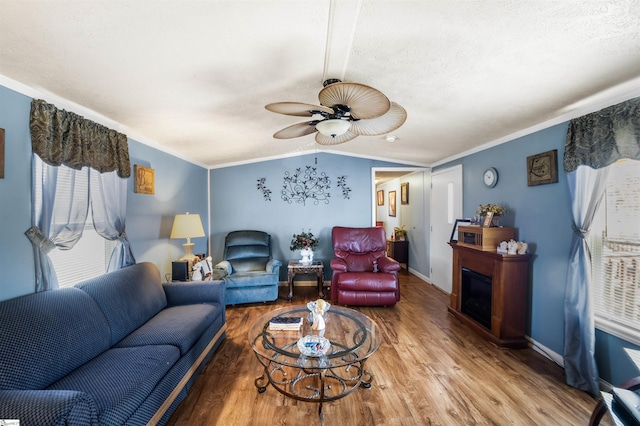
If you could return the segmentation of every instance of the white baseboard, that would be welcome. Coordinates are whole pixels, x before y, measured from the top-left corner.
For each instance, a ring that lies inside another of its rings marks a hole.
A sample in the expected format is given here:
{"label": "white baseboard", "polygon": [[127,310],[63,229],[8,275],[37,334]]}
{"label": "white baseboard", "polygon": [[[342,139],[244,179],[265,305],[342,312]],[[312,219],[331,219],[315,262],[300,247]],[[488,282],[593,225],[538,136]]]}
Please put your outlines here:
{"label": "white baseboard", "polygon": [[430,278],[411,268],[410,267],[408,271],[412,274],[416,276],[429,284],[432,284],[430,280]]}
{"label": "white baseboard", "polygon": [[529,347],[535,351],[541,354],[554,362],[563,368],[564,368],[564,360],[562,356],[549,348],[536,341],[528,336],[524,336],[529,342]]}

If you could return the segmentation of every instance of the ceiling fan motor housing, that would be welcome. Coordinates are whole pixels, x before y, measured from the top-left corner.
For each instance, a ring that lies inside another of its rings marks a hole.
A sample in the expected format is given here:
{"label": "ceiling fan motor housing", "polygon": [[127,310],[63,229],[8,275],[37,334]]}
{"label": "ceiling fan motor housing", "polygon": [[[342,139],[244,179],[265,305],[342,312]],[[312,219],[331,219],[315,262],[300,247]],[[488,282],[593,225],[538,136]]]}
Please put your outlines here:
{"label": "ceiling fan motor housing", "polygon": [[342,80],[338,79],[328,79],[323,82],[323,87],[325,87],[331,84],[338,83],[342,82]]}

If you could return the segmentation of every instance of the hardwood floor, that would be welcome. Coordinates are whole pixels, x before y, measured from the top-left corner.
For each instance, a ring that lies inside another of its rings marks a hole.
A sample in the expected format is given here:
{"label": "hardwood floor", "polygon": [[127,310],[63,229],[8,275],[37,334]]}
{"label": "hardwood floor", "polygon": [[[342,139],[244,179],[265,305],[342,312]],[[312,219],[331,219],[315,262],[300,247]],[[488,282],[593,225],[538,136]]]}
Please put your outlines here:
{"label": "hardwood floor", "polygon": [[367,368],[376,374],[371,389],[361,388],[344,398],[323,405],[323,418],[319,418],[317,404],[298,401],[284,396],[269,386],[264,394],[257,393],[254,381],[261,373],[261,367],[248,343],[247,332],[249,325],[261,314],[288,304],[301,304],[317,298],[317,290],[312,287],[295,287],[293,302],[286,301],[287,288],[281,286],[280,299],[272,303],[227,307],[227,337],[198,378],[186,399],[169,420],[169,425],[220,425],[224,426],[257,425],[431,425],[586,425],[597,402],[586,393],[565,385],[562,368],[531,349],[508,350],[500,349],[478,336],[465,325],[446,312],[449,296],[409,273],[401,273],[401,301],[392,308],[356,308],[376,321],[384,334],[382,346],[367,362]]}

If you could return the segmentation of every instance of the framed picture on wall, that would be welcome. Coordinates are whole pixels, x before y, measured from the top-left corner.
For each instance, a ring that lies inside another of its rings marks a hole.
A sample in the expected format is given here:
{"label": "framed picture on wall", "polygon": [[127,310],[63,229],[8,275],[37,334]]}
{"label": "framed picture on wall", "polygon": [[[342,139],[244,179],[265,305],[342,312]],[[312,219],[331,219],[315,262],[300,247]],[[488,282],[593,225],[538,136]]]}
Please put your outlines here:
{"label": "framed picture on wall", "polygon": [[377,193],[377,205],[380,206],[384,205],[384,190],[378,190]]}
{"label": "framed picture on wall", "polygon": [[558,183],[558,170],[557,149],[549,151],[527,157],[527,186],[533,186],[554,183]]}
{"label": "framed picture on wall", "polygon": [[154,169],[146,167],[139,165],[134,165],[135,182],[134,183],[134,193],[147,194],[154,195],[155,191],[154,182]]}
{"label": "framed picture on wall", "polygon": [[407,182],[405,183],[401,183],[401,204],[405,205],[409,204],[409,183]]}
{"label": "framed picture on wall", "polygon": [[389,191],[389,216],[394,217],[396,216],[396,191]]}

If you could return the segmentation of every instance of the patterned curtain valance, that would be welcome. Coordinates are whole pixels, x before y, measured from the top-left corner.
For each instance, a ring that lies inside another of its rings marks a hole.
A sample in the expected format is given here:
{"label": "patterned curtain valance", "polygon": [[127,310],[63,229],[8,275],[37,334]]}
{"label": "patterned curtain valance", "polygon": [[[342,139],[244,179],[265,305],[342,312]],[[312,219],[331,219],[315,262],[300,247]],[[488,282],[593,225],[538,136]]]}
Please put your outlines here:
{"label": "patterned curtain valance", "polygon": [[32,100],[30,124],[33,151],[46,163],[53,166],[65,165],[73,169],[79,170],[86,165],[102,173],[116,170],[120,178],[129,178],[131,173],[127,136],[73,113],[58,109],[53,105],[41,100]]}
{"label": "patterned curtain valance", "polygon": [[635,98],[584,116],[571,120],[567,134],[564,156],[564,171],[569,172],[575,171],[582,164],[596,169],[605,167],[620,159],[625,158],[640,160],[640,98]]}

